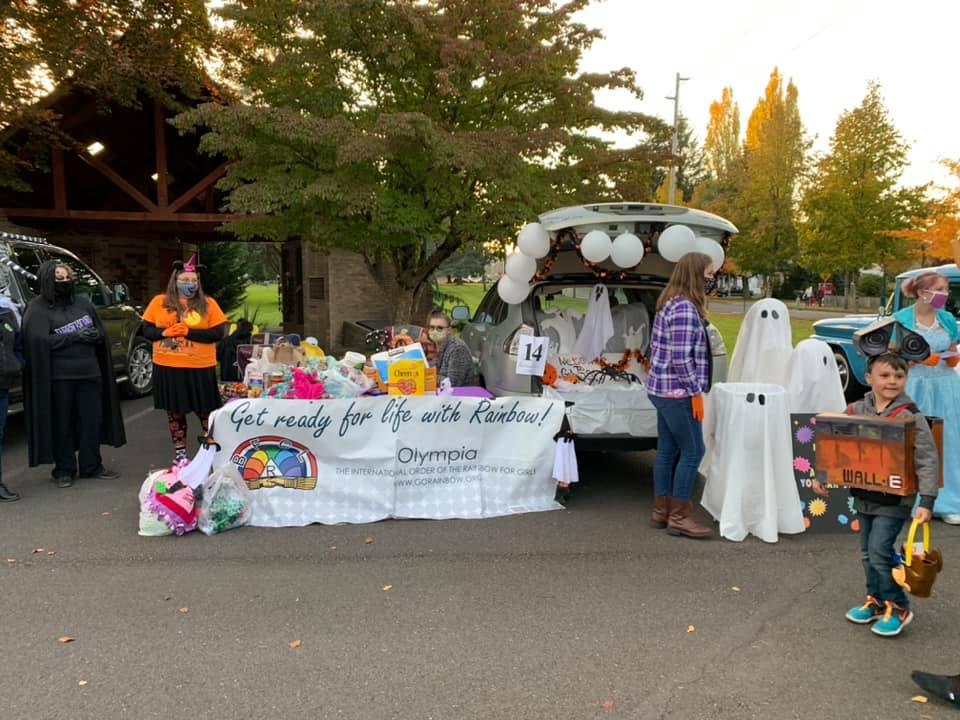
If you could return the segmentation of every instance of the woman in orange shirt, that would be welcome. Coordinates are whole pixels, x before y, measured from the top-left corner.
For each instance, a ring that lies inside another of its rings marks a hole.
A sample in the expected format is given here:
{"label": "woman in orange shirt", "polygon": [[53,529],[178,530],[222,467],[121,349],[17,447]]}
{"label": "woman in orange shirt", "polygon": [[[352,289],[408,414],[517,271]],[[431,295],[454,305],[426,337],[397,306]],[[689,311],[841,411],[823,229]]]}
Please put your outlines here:
{"label": "woman in orange shirt", "polygon": [[215,300],[205,295],[201,287],[194,255],[187,263],[176,262],[165,292],[153,298],[143,315],[145,337],[153,342],[154,408],[166,410],[177,462],[187,458],[187,413],[193,412],[198,415],[204,434],[208,431],[208,415],[221,405],[216,373],[216,344],[224,335],[228,320]]}

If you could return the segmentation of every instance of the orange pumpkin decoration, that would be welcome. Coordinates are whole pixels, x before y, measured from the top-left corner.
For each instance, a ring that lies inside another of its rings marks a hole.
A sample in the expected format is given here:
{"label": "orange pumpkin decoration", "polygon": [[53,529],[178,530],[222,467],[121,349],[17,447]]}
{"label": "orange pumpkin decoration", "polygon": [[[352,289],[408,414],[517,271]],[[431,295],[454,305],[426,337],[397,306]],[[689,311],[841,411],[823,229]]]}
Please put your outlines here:
{"label": "orange pumpkin decoration", "polygon": [[544,385],[551,386],[556,382],[558,377],[556,368],[551,363],[546,363],[543,375],[541,377],[542,382]]}

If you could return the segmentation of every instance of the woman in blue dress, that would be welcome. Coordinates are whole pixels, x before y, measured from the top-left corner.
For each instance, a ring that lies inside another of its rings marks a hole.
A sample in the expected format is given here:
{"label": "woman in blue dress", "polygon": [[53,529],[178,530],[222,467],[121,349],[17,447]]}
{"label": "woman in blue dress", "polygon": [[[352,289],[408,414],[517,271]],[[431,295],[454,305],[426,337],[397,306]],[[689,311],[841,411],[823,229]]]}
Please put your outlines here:
{"label": "woman in blue dress", "polygon": [[960,376],[954,368],[960,361],[958,356],[942,358],[940,354],[957,351],[958,327],[956,318],[945,308],[949,293],[949,284],[946,277],[934,271],[927,271],[907,280],[901,290],[904,296],[917,299],[915,303],[895,314],[896,320],[909,329],[921,334],[930,346],[931,356],[924,362],[913,365],[909,370],[906,392],[925,415],[944,418],[944,487],[940,490],[933,512],[949,524],[960,524],[960,421]]}

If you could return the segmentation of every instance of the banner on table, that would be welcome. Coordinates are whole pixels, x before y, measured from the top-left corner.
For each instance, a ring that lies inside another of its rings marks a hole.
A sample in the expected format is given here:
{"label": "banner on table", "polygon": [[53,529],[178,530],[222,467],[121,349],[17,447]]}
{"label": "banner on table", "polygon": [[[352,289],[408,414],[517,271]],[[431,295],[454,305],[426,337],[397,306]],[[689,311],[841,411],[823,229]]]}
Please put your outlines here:
{"label": "banner on table", "polygon": [[523,397],[493,399],[430,396],[382,397],[313,401],[263,399],[235,400],[216,412],[212,420],[214,440],[221,446],[214,465],[234,465],[252,492],[253,502],[252,524],[269,527],[371,522],[387,518],[480,518],[559,508],[554,501],[555,483],[551,477],[554,458],[554,436],[559,430],[565,408],[562,401]]}

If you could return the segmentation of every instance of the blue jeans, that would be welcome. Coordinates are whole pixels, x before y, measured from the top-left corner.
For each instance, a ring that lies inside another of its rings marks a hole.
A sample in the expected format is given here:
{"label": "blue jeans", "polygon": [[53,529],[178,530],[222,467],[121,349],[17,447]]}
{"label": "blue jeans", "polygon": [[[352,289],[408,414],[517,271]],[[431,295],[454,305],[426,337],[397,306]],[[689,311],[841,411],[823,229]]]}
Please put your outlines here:
{"label": "blue jeans", "polygon": [[699,466],[705,452],[702,424],[693,418],[691,398],[665,398],[649,395],[650,401],[657,410],[658,442],[654,470],[655,495],[660,496],[668,495],[678,500],[689,500],[693,491]]}
{"label": "blue jeans", "polygon": [[864,514],[858,516],[860,523],[861,558],[863,563],[866,579],[867,592],[881,603],[888,600],[904,608],[910,607],[906,593],[893,579],[891,572],[893,568],[893,557],[896,551],[896,540],[906,521],[906,518]]}

